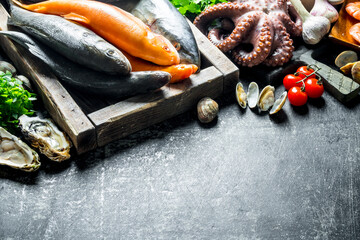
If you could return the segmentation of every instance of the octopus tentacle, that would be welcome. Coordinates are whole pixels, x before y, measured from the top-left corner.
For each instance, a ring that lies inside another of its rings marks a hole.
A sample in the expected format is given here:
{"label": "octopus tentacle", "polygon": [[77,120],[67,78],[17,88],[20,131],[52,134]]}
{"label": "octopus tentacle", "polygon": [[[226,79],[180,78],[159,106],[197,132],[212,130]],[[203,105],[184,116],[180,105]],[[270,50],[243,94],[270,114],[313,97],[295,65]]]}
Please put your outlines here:
{"label": "octopus tentacle", "polygon": [[271,23],[268,17],[265,16],[259,23],[259,26],[257,30],[253,32],[252,36],[249,36],[250,42],[253,46],[252,51],[248,52],[242,49],[241,45],[235,49],[232,54],[235,62],[240,65],[245,66],[251,67],[259,64],[265,60],[271,52],[271,47],[273,38],[273,34],[272,28],[270,28]]}
{"label": "octopus tentacle", "polygon": [[221,39],[218,29],[213,29],[213,30],[209,32],[208,37],[221,51],[226,52],[231,50],[247,37],[252,30],[257,26],[260,19],[263,14],[262,12],[253,12],[253,13],[243,16],[238,23],[231,34],[226,38],[225,39]]}
{"label": "octopus tentacle", "polygon": [[290,40],[290,36],[286,31],[286,29],[278,19],[274,19],[271,21],[273,21],[275,32],[274,40],[273,45],[273,51],[268,58],[264,60],[264,64],[270,66],[277,66],[282,65],[290,60],[291,59],[294,48],[292,44],[293,42],[291,38]]}
{"label": "octopus tentacle", "polygon": [[[301,36],[302,30],[302,21],[299,15],[295,9],[293,5],[292,6],[288,0],[287,4],[288,8],[288,16],[285,14],[289,20],[289,21],[286,19],[284,19],[283,23],[289,32],[291,34],[295,36]],[[287,23],[294,24],[294,29],[286,27],[286,25]],[[292,20],[293,18],[294,20],[294,21]]]}
{"label": "octopus tentacle", "polygon": [[287,15],[283,12],[277,11],[269,14],[271,16],[274,18],[279,19],[285,27],[286,29],[291,35],[296,36],[301,36],[302,30],[302,22],[299,16],[297,19],[296,17],[295,22]]}
{"label": "octopus tentacle", "polygon": [[[241,5],[236,3],[227,2],[229,3],[220,3],[213,6],[207,8],[199,15],[194,19],[194,24],[203,34],[207,34],[208,27],[214,20],[225,16],[233,21],[234,25],[238,25],[237,23],[239,20],[238,16],[243,15],[250,11],[252,11],[250,7],[246,4]],[[234,29],[229,36],[224,38],[220,35],[220,31],[214,30],[215,31],[210,31],[210,35],[211,39],[210,40],[223,51],[228,51],[234,48],[238,43],[233,37],[238,34],[239,34],[237,29]],[[223,46],[227,45],[226,49],[222,49],[222,45]]]}

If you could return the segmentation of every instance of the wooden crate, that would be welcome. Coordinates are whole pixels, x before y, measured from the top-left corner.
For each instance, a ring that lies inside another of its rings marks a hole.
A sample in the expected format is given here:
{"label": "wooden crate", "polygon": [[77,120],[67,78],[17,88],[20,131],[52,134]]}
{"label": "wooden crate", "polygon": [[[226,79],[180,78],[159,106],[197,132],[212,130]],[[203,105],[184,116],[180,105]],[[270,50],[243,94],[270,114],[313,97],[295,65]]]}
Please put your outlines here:
{"label": "wooden crate", "polygon": [[[79,155],[80,154],[104,145],[110,142],[182,113],[194,107],[201,98],[207,96],[214,98],[234,87],[239,78],[239,69],[196,28],[190,23],[200,49],[202,62],[201,71],[182,82],[177,84],[169,84],[154,92],[129,98],[118,102],[108,99],[84,95],[66,88],[58,80],[41,61],[32,56],[26,51],[5,37],[0,36],[1,47],[21,73],[29,77],[33,82],[46,108],[54,120],[70,137]],[[0,28],[6,31],[7,14],[4,8],[0,4]]]}

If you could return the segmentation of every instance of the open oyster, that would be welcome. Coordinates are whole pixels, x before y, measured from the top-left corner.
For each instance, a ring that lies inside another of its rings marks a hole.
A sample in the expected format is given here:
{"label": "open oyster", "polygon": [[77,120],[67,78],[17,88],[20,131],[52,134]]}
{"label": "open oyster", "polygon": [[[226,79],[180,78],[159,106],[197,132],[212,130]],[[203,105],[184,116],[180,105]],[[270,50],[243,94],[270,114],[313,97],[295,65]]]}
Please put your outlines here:
{"label": "open oyster", "polygon": [[38,154],[25,143],[15,136],[11,134],[7,131],[4,128],[0,127],[0,165],[5,165],[14,168],[29,172],[35,171],[40,167],[41,163],[39,162],[39,158]]}
{"label": "open oyster", "polygon": [[71,143],[64,133],[60,131],[54,123],[49,119],[43,119],[38,116],[34,117],[29,117],[23,114],[19,119],[19,124],[20,128],[26,139],[30,142],[33,147],[39,148],[40,152],[46,156],[51,160],[59,162],[70,158],[70,151]]}

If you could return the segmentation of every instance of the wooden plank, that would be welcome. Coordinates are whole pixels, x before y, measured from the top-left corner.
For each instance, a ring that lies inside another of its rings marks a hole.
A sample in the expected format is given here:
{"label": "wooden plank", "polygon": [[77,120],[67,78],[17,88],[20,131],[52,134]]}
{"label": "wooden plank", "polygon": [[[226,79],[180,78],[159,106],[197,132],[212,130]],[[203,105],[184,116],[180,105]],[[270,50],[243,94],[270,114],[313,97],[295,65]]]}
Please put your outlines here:
{"label": "wooden plank", "polygon": [[240,71],[238,67],[222,52],[214,45],[212,44],[204,34],[202,34],[200,30],[188,20],[190,26],[196,39],[199,49],[203,56],[202,60],[206,61],[202,64],[208,65],[212,65],[218,69],[224,76],[224,92],[234,91],[236,85],[239,80]]}
{"label": "wooden plank", "polygon": [[[37,89],[37,91],[44,103],[46,109],[58,125],[68,134],[76,149],[78,154],[97,148],[95,129],[93,125],[67,91],[56,78],[41,61],[33,57],[23,49],[14,45],[7,37],[0,36],[0,41],[2,49],[8,56],[19,71],[20,72],[31,79]],[[0,7],[0,29],[7,30],[7,18],[8,14],[1,4]]]}
{"label": "wooden plank", "polygon": [[137,96],[133,97],[110,106],[95,112],[88,115],[96,127],[97,133],[98,145],[102,146],[116,139],[119,139],[142,129],[150,126],[182,113],[194,107],[201,98],[206,96],[214,98],[220,96],[223,92],[223,74],[214,67],[208,67],[193,75],[188,79],[183,82],[176,84],[169,84],[165,86],[159,91],[149,94]]}

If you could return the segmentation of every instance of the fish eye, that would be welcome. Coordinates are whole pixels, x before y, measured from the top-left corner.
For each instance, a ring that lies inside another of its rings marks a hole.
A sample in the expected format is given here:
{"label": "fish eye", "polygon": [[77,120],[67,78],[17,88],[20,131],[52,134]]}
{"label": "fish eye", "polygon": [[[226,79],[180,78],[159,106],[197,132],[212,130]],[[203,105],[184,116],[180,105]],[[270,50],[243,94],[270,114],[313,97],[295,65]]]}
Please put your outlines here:
{"label": "fish eye", "polygon": [[174,46],[177,51],[178,51],[182,48],[181,47],[180,43],[175,43]]}
{"label": "fish eye", "polygon": [[110,56],[114,55],[115,51],[114,53],[114,50],[107,50],[106,53],[109,57]]}

